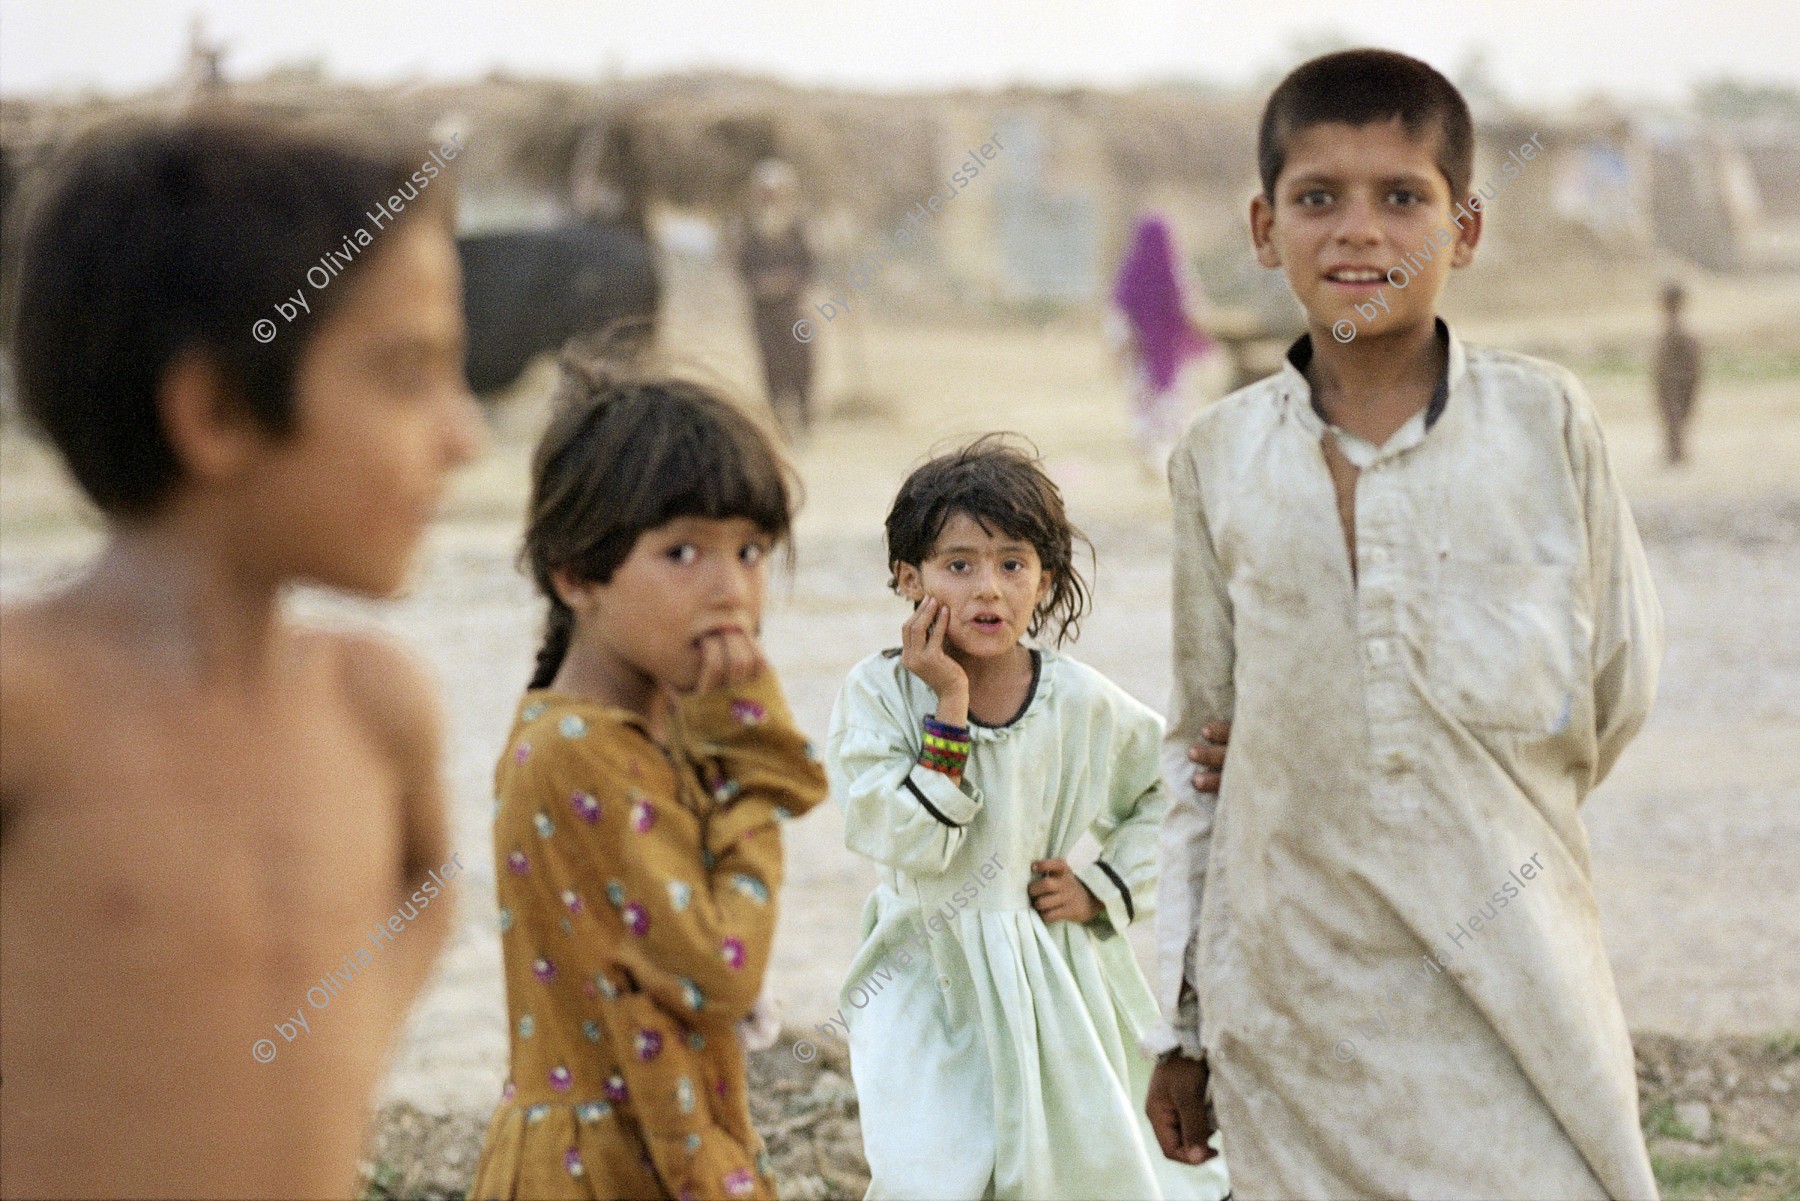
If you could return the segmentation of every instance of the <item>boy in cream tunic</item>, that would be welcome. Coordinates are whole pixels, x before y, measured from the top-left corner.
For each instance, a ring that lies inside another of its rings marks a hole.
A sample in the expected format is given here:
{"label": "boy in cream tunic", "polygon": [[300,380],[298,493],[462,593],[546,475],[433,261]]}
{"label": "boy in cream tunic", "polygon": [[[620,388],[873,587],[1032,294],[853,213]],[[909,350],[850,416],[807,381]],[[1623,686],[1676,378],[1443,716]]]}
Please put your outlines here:
{"label": "boy in cream tunic", "polygon": [[[1302,65],[1271,96],[1260,137],[1263,186],[1250,214],[1259,261],[1283,269],[1310,322],[1279,373],[1224,400],[1192,427],[1170,462],[1175,528],[1175,695],[1165,763],[1175,796],[1164,826],[1160,919],[1167,1028],[1145,1042],[1162,1056],[1146,1103],[1166,1155],[1195,1162],[1206,1156],[1208,1077],[1237,1197],[1646,1197],[1656,1193],[1637,1119],[1633,1055],[1600,935],[1579,806],[1647,716],[1662,648],[1661,618],[1639,539],[1584,392],[1569,371],[1517,354],[1465,346],[1434,313],[1450,268],[1469,262],[1482,229],[1467,109],[1453,87],[1428,65],[1385,51],[1350,51]],[[1232,720],[1230,771],[1194,777],[1203,725]]]}

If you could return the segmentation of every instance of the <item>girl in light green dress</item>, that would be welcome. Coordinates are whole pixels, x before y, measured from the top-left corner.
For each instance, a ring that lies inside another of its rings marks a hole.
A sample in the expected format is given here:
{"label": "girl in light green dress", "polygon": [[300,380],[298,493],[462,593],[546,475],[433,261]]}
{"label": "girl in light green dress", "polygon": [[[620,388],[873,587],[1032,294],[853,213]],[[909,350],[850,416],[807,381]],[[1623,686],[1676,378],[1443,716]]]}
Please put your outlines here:
{"label": "girl in light green dress", "polygon": [[[1159,1011],[1123,933],[1152,910],[1157,871],[1157,834],[1168,796],[1157,775],[1162,719],[1096,671],[1023,639],[1052,628],[1058,643],[1075,628],[1088,602],[1059,492],[1031,456],[993,436],[924,464],[904,484],[886,522],[892,587],[916,606],[903,628],[903,649],[875,654],[853,669],[833,711],[826,758],[833,794],[845,811],[847,845],[878,863],[882,880],[862,912],[862,944],[841,994],[874,1198],[1221,1198],[1229,1191],[1221,1158],[1193,1167],[1163,1159],[1142,1111],[1151,1065],[1136,1047]],[[1100,858],[1076,869],[1064,858],[1085,831],[1100,840]]]}

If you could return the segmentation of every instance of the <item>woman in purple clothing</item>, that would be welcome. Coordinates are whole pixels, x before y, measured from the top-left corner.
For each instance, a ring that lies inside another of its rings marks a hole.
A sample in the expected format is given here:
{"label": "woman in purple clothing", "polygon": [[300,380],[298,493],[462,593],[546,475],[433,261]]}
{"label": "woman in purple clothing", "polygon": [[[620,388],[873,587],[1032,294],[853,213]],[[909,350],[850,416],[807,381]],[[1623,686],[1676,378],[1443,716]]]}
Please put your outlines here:
{"label": "woman in purple clothing", "polygon": [[1112,289],[1115,311],[1108,329],[1130,372],[1133,445],[1147,472],[1160,477],[1171,448],[1203,403],[1223,394],[1229,367],[1219,345],[1194,323],[1188,312],[1168,221],[1159,214],[1146,214],[1138,219],[1128,253]]}

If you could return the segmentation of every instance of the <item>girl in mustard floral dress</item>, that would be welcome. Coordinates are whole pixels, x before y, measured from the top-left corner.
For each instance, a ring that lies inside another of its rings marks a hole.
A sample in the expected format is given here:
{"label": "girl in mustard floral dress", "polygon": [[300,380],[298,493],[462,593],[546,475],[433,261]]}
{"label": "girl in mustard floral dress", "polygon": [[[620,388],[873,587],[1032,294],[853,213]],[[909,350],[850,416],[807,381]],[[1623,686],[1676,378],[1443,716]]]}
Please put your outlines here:
{"label": "girl in mustard floral dress", "polygon": [[791,530],[790,469],[757,425],[707,390],[684,382],[629,379],[566,367],[563,403],[536,452],[530,519],[522,554],[549,603],[548,636],[496,773],[497,884],[511,1034],[511,1075],[488,1129],[470,1198],[773,1198],[774,1184],[747,1109],[744,1054],[735,1029],[758,998],[771,947],[782,868],[780,822],[816,806],[827,792],[821,766],[792,718],[758,645],[767,555]]}

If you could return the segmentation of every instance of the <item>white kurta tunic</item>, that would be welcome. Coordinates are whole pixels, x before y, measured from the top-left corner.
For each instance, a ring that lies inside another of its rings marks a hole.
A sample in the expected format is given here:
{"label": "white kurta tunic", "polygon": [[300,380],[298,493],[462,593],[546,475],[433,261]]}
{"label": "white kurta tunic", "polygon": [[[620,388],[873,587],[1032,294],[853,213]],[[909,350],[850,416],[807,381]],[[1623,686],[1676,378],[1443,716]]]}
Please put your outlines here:
{"label": "white kurta tunic", "polygon": [[[1194,424],[1170,463],[1175,525],[1174,698],[1164,762],[1173,797],[1163,834],[1163,1005],[1175,1028],[1145,1045],[1204,1047],[1238,1197],[1648,1197],[1656,1192],[1638,1124],[1633,1054],[1600,935],[1579,806],[1646,718],[1662,651],[1661,615],[1638,536],[1583,389],[1569,371],[1518,354],[1463,346],[1450,336],[1447,403],[1432,426],[1419,413],[1382,447],[1332,430],[1360,474],[1355,491],[1355,581],[1320,440],[1328,434],[1303,375],[1304,338],[1281,372],[1224,400]],[[1195,794],[1185,751],[1206,721],[1235,721],[1220,794]],[[1198,1006],[1176,1004],[1182,977],[1197,988]]]}
{"label": "white kurta tunic", "polygon": [[[936,709],[935,695],[894,657],[874,655],[853,669],[833,710],[826,756],[832,793],[844,810],[847,846],[881,865],[881,883],[862,911],[863,943],[840,993],[872,1179],[868,1198],[967,1199],[1220,1198],[1229,1190],[1219,1160],[1197,1168],[1164,1160],[1142,1112],[1151,1064],[1134,1044],[1157,1023],[1156,1001],[1121,931],[1150,914],[1155,892],[1158,827],[1167,804],[1158,765],[1161,717],[1093,670],[1050,650],[1039,650],[1035,686],[1021,714],[1006,727],[975,727],[962,785],[918,765],[923,717]],[[1075,872],[1104,904],[1105,913],[1088,924],[1043,921],[1028,896],[1032,861],[1067,854],[1090,830],[1101,842],[1100,860]]]}

